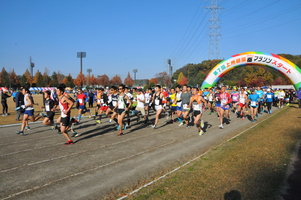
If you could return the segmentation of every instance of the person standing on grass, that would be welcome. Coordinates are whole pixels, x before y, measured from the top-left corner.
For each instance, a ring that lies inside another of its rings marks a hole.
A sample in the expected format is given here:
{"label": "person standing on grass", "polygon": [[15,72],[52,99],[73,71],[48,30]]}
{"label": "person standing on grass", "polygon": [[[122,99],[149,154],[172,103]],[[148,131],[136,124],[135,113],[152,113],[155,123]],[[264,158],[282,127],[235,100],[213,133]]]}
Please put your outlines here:
{"label": "person standing on grass", "polygon": [[24,105],[21,106],[24,111],[21,127],[21,130],[16,132],[17,134],[24,135],[24,129],[30,130],[27,120],[29,119],[30,120],[33,122],[35,121],[34,116],[34,106],[33,108],[34,103],[33,99],[28,88],[24,88],[22,89],[22,93],[24,96]]}
{"label": "person standing on grass", "polygon": [[6,93],[8,92],[5,88],[2,92],[1,98],[2,110],[3,113],[2,116],[6,116],[8,115],[8,111],[7,98],[12,97]]}
{"label": "person standing on grass", "polygon": [[298,108],[301,109],[301,86],[300,86],[298,91],[297,92],[298,104]]}
{"label": "person standing on grass", "polygon": [[58,87],[56,92],[59,100],[59,106],[61,111],[60,124],[61,133],[64,135],[67,140],[67,142],[63,144],[66,145],[74,144],[67,132],[67,129],[68,131],[70,125],[70,121],[71,109],[74,103],[73,101],[72,101],[64,95],[64,88],[60,87]]}

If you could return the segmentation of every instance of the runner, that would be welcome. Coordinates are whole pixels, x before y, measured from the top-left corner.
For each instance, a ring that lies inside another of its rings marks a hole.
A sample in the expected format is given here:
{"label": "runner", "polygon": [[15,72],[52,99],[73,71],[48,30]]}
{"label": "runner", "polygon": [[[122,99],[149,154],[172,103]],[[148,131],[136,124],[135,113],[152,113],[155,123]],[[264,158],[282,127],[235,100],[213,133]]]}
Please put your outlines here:
{"label": "runner", "polygon": [[[116,117],[117,115],[117,114],[115,110],[116,104],[117,106],[118,96],[118,91],[116,86],[112,86],[110,89],[110,94],[108,98],[109,100],[108,99],[109,104],[109,108],[107,110],[106,114],[110,119],[109,118],[109,123],[111,123],[113,119],[118,125],[118,121]],[[112,115],[109,114],[112,112]]]}
{"label": "runner", "polygon": [[44,96],[45,100],[44,102],[44,106],[41,107],[44,109],[45,109],[46,113],[40,113],[36,116],[35,121],[36,121],[42,117],[44,117],[43,122],[44,125],[47,125],[52,126],[53,131],[56,125],[55,123],[54,125],[54,117],[56,108],[58,104],[59,103],[55,101],[50,98],[51,92],[50,90],[46,90],[48,91],[44,91]]}
{"label": "runner", "polygon": [[254,89],[251,89],[251,93],[248,97],[249,102],[248,102],[250,105],[250,109],[251,119],[252,117],[251,121],[254,122],[255,122],[255,116],[258,117],[257,111],[259,104],[260,100],[260,97],[257,92],[256,94]]}
{"label": "runner", "polygon": [[143,90],[141,89],[137,89],[137,105],[134,112],[135,116],[137,116],[137,122],[141,121],[140,120],[140,116],[141,118],[140,113],[141,113],[145,121],[144,122],[146,125],[147,120],[145,112],[145,95],[143,94]]}
{"label": "runner", "polygon": [[232,102],[232,106],[233,110],[232,108],[233,113],[237,113],[237,109],[239,97],[239,93],[237,89],[234,89],[231,93]]}
{"label": "runner", "polygon": [[3,112],[2,116],[7,116],[9,115],[8,112],[7,98],[11,97],[12,96],[7,94],[8,91],[5,89],[3,90],[2,91],[1,100],[2,108],[2,112]]}
{"label": "runner", "polygon": [[160,85],[156,85],[155,90],[156,93],[154,94],[152,99],[152,103],[154,103],[156,112],[155,121],[153,125],[150,126],[155,129],[157,124],[158,124],[158,121],[163,108],[162,100],[163,98],[163,94],[159,91],[161,91],[161,87]]}
{"label": "runner", "polygon": [[[108,97],[104,92],[104,88],[100,88],[97,90],[97,94],[96,98],[97,104],[95,113],[95,117],[96,121],[95,122],[99,124],[101,123],[102,115],[102,114],[106,112],[108,108]],[[98,112],[99,110],[99,114]]]}
{"label": "runner", "polygon": [[182,101],[181,97],[182,91],[181,93],[181,88],[180,86],[176,86],[176,98],[174,102],[174,104],[178,105],[176,106],[176,110],[177,120],[181,123],[179,124],[183,125],[183,119],[181,115],[182,113]]}
{"label": "runner", "polygon": [[283,89],[280,89],[280,92],[279,90],[277,95],[279,103],[278,105],[278,108],[283,108],[284,102],[285,93]]}
{"label": "runner", "polygon": [[78,123],[80,123],[82,115],[85,112],[83,112],[85,109],[85,100],[87,97],[84,93],[83,95],[83,91],[80,89],[78,89],[78,92],[77,99],[79,107],[78,108]]}
{"label": "runner", "polygon": [[152,95],[152,90],[153,89],[149,88],[146,90],[145,97],[145,106],[146,118],[145,123],[149,122],[148,121],[149,111],[150,106],[151,107],[150,103],[151,105]]}
{"label": "runner", "polygon": [[219,109],[220,123],[220,124],[219,128],[223,129],[223,118],[225,113],[225,117],[229,120],[227,121],[230,121],[229,110],[230,106],[229,105],[232,101],[232,100],[229,93],[226,92],[226,86],[222,86],[219,98],[220,98],[221,106]]}
{"label": "runner", "polygon": [[17,134],[24,135],[24,130],[26,127],[26,130],[30,130],[30,127],[28,125],[28,119],[32,121],[33,122],[35,121],[34,116],[34,106],[33,108],[34,103],[33,99],[28,88],[24,88],[22,89],[22,93],[24,96],[24,105],[21,106],[24,111],[21,127],[21,130],[16,132]]}
{"label": "runner", "polygon": [[264,94],[265,96],[263,89],[262,91],[260,87],[257,87],[257,90],[254,92],[259,95],[260,100],[258,104],[258,113],[263,113],[264,111],[263,106],[264,98]]}
{"label": "runner", "polygon": [[[182,113],[184,121],[186,124],[186,128],[190,127],[189,126],[189,115],[188,117],[190,108],[189,105],[190,99],[192,95],[192,94],[188,92],[187,87],[187,85],[183,85],[182,90],[181,96],[180,98],[182,101]],[[182,122],[178,125],[181,126],[183,125],[183,122]]]}
{"label": "runner", "polygon": [[170,114],[169,114],[171,117],[171,121],[170,119],[169,123],[174,123],[175,121],[176,112],[177,104],[175,103],[176,101],[176,93],[175,88],[171,88],[171,94],[169,95],[170,103]]}
{"label": "runner", "polygon": [[204,125],[204,123],[202,119],[201,121],[202,111],[203,103],[207,103],[206,102],[203,98],[203,97],[198,94],[198,88],[192,88],[192,95],[190,99],[189,106],[187,107],[192,107],[193,114],[194,118],[194,123],[196,126],[198,130],[199,135],[203,135],[204,133],[203,129]]}
{"label": "runner", "polygon": [[271,107],[274,100],[274,95],[271,91],[271,89],[267,89],[267,93],[265,95],[265,100],[267,108],[267,111],[270,115],[272,112]]}
{"label": "runner", "polygon": [[64,88],[60,87],[58,87],[56,92],[59,99],[59,106],[61,111],[60,122],[60,128],[61,132],[65,137],[67,140],[67,142],[63,144],[66,145],[74,144],[67,132],[67,129],[68,131],[70,125],[70,121],[71,109],[74,103],[73,101],[68,98],[64,95]]}
{"label": "runner", "polygon": [[[123,123],[124,115],[125,117],[126,112],[128,112],[130,107],[131,107],[132,102],[131,101],[127,95],[125,95],[124,90],[125,92],[125,87],[124,85],[120,85],[119,88],[118,87],[120,93],[119,94],[117,103],[115,107],[115,109],[118,115],[119,132],[118,135],[119,136],[123,135],[123,128],[125,131],[126,127],[126,124]],[[129,105],[127,106],[126,102],[129,102]]]}
{"label": "runner", "polygon": [[239,117],[243,120],[245,119],[246,111],[246,106],[247,98],[248,98],[246,94],[244,89],[243,88],[240,90],[239,99],[237,111],[237,117]]}

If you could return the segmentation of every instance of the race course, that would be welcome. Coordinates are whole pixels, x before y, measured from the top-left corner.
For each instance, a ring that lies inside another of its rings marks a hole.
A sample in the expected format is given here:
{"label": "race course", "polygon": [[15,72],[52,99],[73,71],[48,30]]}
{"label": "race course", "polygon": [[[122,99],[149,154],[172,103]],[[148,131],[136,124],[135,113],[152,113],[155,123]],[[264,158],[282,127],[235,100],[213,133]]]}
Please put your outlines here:
{"label": "race course", "polygon": [[[93,119],[84,118],[80,125],[76,125],[76,131],[82,135],[74,139],[75,145],[64,146],[65,138],[41,123],[30,124],[31,130],[25,132],[25,136],[16,135],[15,131],[19,130],[20,125],[0,127],[1,149],[1,162],[0,167],[1,186],[0,199],[105,199],[110,197],[110,193],[116,193],[140,185],[167,172],[215,147],[247,129],[261,122],[277,113],[281,110],[274,108],[273,113],[259,115],[258,121],[253,123],[248,120],[237,119],[233,113],[231,122],[222,129],[217,128],[219,124],[216,115],[208,115],[207,111],[202,118],[205,122],[205,134],[201,136],[197,134],[197,130],[194,126],[186,130],[185,126],[179,127],[178,123],[172,124],[166,124],[166,119],[161,117],[157,129],[153,129],[141,121],[137,124],[135,116],[131,127],[124,131],[125,135],[118,138],[114,123],[108,123],[108,119],[104,117],[102,124],[95,124]],[[154,118],[153,114],[150,119]]]}

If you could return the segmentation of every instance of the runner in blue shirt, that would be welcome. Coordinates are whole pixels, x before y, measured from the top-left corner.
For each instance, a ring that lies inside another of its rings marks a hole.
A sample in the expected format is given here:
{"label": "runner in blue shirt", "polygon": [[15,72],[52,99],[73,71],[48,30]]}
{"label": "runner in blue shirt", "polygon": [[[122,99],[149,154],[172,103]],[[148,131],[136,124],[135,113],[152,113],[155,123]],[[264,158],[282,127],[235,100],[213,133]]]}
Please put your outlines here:
{"label": "runner in blue shirt", "polygon": [[250,112],[252,120],[250,121],[254,122],[255,120],[255,116],[258,117],[258,116],[257,112],[260,100],[260,96],[256,93],[255,92],[254,88],[253,90],[252,88],[251,93],[248,97],[248,101],[250,102]]}
{"label": "runner in blue shirt", "polygon": [[267,93],[265,95],[265,99],[264,97],[267,107],[269,115],[270,114],[272,113],[271,106],[274,100],[274,95],[269,88],[268,90],[267,88]]}

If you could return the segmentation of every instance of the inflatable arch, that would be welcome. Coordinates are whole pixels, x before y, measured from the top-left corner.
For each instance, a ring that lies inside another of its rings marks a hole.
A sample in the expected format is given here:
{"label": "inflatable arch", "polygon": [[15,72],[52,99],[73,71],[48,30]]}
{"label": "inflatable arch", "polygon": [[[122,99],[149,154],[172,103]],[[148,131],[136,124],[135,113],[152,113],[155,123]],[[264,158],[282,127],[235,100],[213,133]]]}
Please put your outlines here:
{"label": "inflatable arch", "polygon": [[283,74],[292,81],[296,90],[298,90],[301,85],[301,69],[290,61],[282,57],[275,54],[266,53],[260,52],[247,52],[239,54],[232,56],[232,57],[222,61],[214,67],[206,77],[201,87],[201,89],[212,87],[217,83],[219,79],[231,70],[237,67],[247,65],[262,65],[270,67],[278,71]]}

